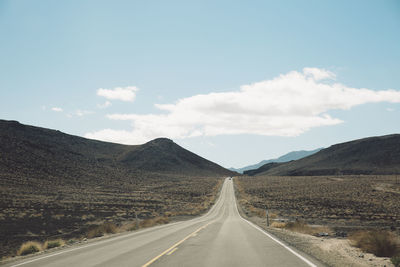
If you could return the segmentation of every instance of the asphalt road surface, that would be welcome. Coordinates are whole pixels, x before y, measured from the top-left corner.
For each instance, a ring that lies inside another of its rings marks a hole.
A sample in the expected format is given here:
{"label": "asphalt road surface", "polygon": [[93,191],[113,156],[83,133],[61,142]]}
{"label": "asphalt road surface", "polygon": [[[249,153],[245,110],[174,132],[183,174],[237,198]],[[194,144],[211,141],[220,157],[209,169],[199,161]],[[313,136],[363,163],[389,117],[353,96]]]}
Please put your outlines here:
{"label": "asphalt road surface", "polygon": [[233,186],[233,181],[227,178],[224,183],[219,197],[216,203],[207,214],[192,220],[179,222],[151,228],[85,244],[27,258],[23,260],[7,264],[4,266],[83,266],[87,267],[94,266],[175,266],[282,266],[321,266],[307,256],[285,245],[259,228],[241,217],[237,209]]}

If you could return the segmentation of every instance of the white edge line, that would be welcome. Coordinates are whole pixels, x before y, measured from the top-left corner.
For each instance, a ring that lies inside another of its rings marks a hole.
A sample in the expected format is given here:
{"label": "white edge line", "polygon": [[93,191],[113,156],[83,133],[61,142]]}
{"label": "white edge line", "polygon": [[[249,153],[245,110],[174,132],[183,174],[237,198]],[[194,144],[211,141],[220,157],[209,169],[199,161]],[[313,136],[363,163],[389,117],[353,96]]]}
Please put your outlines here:
{"label": "white edge line", "polygon": [[247,222],[247,223],[267,236],[282,246],[296,256],[312,267],[317,267],[317,265],[316,265],[289,247],[278,239],[273,236],[258,226],[253,223],[242,217],[238,209],[236,201],[236,195],[235,198],[235,205],[240,218]]}
{"label": "white edge line", "polygon": [[40,257],[38,254],[38,257],[31,260],[26,261],[13,265],[9,266],[11,267],[15,267],[30,263],[41,260],[47,258],[70,252],[81,249],[87,248],[93,246],[98,245],[125,238],[129,238],[129,237],[133,236],[153,230],[167,227],[184,222],[186,221],[180,221],[174,223],[163,225],[153,227],[145,229],[133,233],[123,234],[119,236],[113,237],[109,237],[111,238],[104,240],[94,241],[92,242],[94,243],[81,246],[74,248],[64,250],[57,253],[52,253],[49,255],[44,256]]}
{"label": "white edge line", "polygon": [[[31,260],[29,260],[13,265],[9,266],[11,267],[15,267],[20,266],[37,261],[55,256],[62,254],[71,252],[77,250],[101,244],[106,243],[124,238],[128,238],[128,237],[143,233],[145,233],[152,230],[168,227],[173,225],[180,224],[185,222],[192,221],[190,220],[186,220],[188,221],[180,221],[164,225],[157,226],[148,228],[143,230],[128,234],[124,234],[120,236],[114,237],[112,237],[108,239],[100,241],[94,241],[94,243],[78,247],[77,248],[67,249],[63,251],[56,253],[52,253],[49,255],[44,256],[40,257],[38,254],[38,257]],[[199,217],[193,218],[192,220],[197,220],[207,216],[208,215],[214,210],[217,203],[220,199],[220,197],[219,197],[212,207],[209,209],[207,213]],[[221,192],[223,187],[222,185]]]}
{"label": "white edge line", "polygon": [[273,240],[281,245],[295,255],[312,267],[318,267],[310,261],[292,249],[283,243],[279,240],[263,230],[259,227],[255,225],[251,222],[247,220],[242,217],[243,221],[244,220],[256,229],[263,233],[263,234],[267,236]]}

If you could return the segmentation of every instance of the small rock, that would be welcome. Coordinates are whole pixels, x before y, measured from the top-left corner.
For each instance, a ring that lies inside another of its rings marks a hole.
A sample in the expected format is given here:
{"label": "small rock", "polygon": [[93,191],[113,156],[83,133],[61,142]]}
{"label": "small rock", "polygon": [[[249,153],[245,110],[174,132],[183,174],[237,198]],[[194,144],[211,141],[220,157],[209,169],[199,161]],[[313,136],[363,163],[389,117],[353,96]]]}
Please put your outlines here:
{"label": "small rock", "polygon": [[317,233],[316,236],[321,237],[325,237],[329,236],[329,233],[323,232],[319,232],[321,233]]}
{"label": "small rock", "polygon": [[360,258],[364,258],[364,254],[360,254],[359,256]]}

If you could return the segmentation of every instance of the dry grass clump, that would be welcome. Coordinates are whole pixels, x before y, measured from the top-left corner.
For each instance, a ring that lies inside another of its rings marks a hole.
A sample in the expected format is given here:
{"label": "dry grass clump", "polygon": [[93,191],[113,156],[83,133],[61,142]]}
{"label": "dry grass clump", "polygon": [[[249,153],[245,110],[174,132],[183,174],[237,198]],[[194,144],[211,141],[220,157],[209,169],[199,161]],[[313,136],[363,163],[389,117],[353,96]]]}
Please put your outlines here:
{"label": "dry grass clump", "polygon": [[43,248],[45,249],[49,249],[57,247],[60,247],[65,245],[65,241],[61,239],[57,239],[55,240],[49,240],[44,243]]}
{"label": "dry grass clump", "polygon": [[87,236],[89,238],[99,237],[104,235],[105,234],[109,234],[118,232],[117,231],[117,227],[115,224],[108,222],[107,222],[93,228],[88,231]]}
{"label": "dry grass clump", "polygon": [[351,241],[352,245],[359,248],[365,252],[374,254],[379,257],[392,257],[400,254],[400,245],[399,238],[392,232],[385,230],[373,230],[369,231],[359,231],[352,234],[349,238]]}
{"label": "dry grass clump", "polygon": [[309,225],[304,221],[300,220],[297,220],[293,222],[272,222],[271,227],[279,228],[289,230],[295,232],[312,235],[317,235],[320,233],[325,233],[332,234],[332,230],[328,227],[324,226],[313,226]]}
{"label": "dry grass clump", "polygon": [[315,229],[314,229],[309,225],[305,223],[306,222],[299,220],[295,220],[297,221],[285,223],[287,224],[285,226],[284,228],[291,231],[307,234],[313,234],[315,233]]}
{"label": "dry grass clump", "polygon": [[132,231],[140,229],[139,228],[139,223],[135,221],[130,221],[132,222],[129,222],[119,227],[118,232]]}
{"label": "dry grass clump", "polygon": [[140,222],[139,226],[142,228],[150,227],[153,226],[161,224],[165,224],[169,222],[169,218],[165,216],[161,216],[153,218],[144,220]]}
{"label": "dry grass clump", "polygon": [[281,228],[281,229],[286,227],[286,223],[284,222],[279,222],[273,221],[275,222],[272,222],[270,226],[276,228]]}
{"label": "dry grass clump", "polygon": [[43,250],[42,244],[38,242],[34,241],[29,241],[24,243],[23,243],[17,253],[18,256],[21,256],[30,254],[38,252]]}

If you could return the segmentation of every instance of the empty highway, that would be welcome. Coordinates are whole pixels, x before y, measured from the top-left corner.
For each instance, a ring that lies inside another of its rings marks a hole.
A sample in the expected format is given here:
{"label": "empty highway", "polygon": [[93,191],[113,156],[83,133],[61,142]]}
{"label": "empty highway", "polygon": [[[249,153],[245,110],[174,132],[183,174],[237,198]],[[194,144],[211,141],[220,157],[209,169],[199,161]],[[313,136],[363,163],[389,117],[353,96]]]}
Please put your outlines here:
{"label": "empty highway", "polygon": [[94,266],[166,266],[320,266],[309,258],[287,247],[262,230],[240,216],[237,208],[232,180],[226,178],[219,197],[215,204],[208,213],[195,219],[150,228],[110,238],[47,253],[6,264],[5,266],[36,266],[40,267],[51,266],[83,266],[87,267]]}

